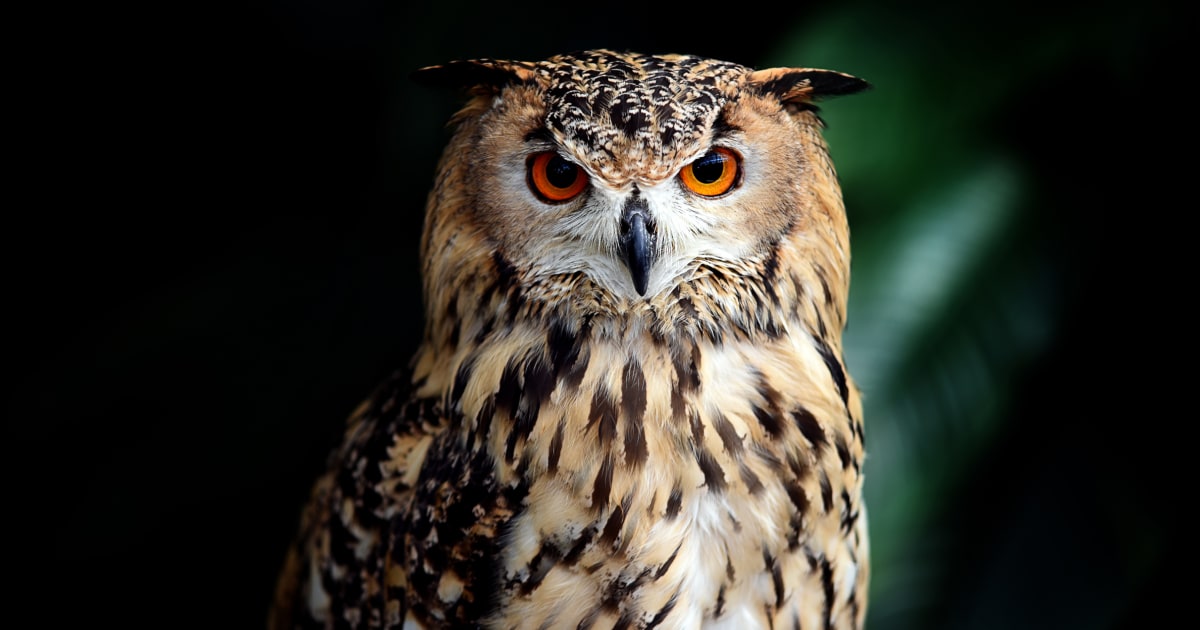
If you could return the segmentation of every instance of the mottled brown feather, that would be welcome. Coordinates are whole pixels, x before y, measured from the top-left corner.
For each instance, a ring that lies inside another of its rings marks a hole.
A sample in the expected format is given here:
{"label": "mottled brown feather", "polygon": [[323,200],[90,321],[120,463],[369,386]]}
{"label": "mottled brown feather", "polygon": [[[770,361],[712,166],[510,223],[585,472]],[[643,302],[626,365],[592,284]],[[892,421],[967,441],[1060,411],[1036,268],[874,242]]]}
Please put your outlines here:
{"label": "mottled brown feather", "polygon": [[[811,100],[856,91],[866,84],[848,75],[806,68],[754,70],[736,64],[682,55],[645,55],[596,50],[531,63],[490,60],[457,62],[417,72],[418,80],[462,88],[473,96],[458,114],[428,202],[421,250],[427,329],[410,369],[399,373],[357,410],[301,518],[299,535],[284,564],[268,626],[274,628],[486,627],[491,628],[623,627],[635,628],[752,627],[862,628],[866,610],[869,560],[861,474],[863,451],[860,397],[841,357],[849,282],[849,230],[839,186]],[[525,169],[537,151],[553,151],[587,172],[587,192],[563,203],[548,204],[528,190]],[[675,180],[680,170],[718,144],[736,152],[742,172],[735,189],[717,198],[698,198]],[[651,218],[647,291],[635,290],[619,236],[632,198]]]}

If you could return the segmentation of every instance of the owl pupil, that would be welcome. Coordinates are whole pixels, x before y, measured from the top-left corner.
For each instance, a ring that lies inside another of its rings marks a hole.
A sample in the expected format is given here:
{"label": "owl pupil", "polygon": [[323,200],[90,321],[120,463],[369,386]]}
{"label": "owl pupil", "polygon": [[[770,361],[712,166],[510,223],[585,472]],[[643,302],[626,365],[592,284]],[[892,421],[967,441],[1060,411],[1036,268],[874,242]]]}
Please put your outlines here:
{"label": "owl pupil", "polygon": [[578,174],[578,167],[559,156],[553,156],[546,166],[546,177],[550,184],[558,188],[568,188],[575,182]]}
{"label": "owl pupil", "polygon": [[696,180],[707,185],[720,179],[725,169],[726,156],[715,152],[709,152],[696,161],[692,165],[692,171]]}

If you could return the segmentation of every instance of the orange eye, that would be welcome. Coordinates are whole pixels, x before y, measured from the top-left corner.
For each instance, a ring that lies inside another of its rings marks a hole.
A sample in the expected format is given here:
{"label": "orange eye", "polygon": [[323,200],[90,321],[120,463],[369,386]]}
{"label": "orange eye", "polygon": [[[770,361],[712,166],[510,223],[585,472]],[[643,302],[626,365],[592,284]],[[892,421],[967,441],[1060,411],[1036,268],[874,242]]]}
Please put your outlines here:
{"label": "orange eye", "polygon": [[733,189],[738,182],[740,170],[740,158],[733,150],[717,147],[683,168],[679,175],[682,182],[689,190],[703,196],[712,197],[721,195]]}
{"label": "orange eye", "polygon": [[551,151],[536,154],[531,157],[528,164],[529,173],[528,177],[530,188],[545,201],[553,203],[568,201],[581,193],[587,185],[588,177],[582,168]]}

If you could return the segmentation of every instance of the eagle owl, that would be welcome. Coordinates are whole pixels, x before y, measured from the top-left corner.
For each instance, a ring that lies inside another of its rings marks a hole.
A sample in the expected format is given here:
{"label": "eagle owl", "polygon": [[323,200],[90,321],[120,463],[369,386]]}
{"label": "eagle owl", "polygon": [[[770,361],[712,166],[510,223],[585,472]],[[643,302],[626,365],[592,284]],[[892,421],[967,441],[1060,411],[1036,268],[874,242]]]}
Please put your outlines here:
{"label": "eagle owl", "polygon": [[351,414],[343,441],[317,483],[279,580],[269,622],[273,628],[860,628],[867,608],[868,546],[862,491],[863,431],[860,397],[841,359],[851,258],[845,209],[814,100],[859,91],[868,84],[847,74],[808,68],[760,69],[695,56],[633,54],[598,49],[535,62],[471,60],[417,70],[418,82],[468,90],[428,199],[421,250],[426,325],[414,359]]}

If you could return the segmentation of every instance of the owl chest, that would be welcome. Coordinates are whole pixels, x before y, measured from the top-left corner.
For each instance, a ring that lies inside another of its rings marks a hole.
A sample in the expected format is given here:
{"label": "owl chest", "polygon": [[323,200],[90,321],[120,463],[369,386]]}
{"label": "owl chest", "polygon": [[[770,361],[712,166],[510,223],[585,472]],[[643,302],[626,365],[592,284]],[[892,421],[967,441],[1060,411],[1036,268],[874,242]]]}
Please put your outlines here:
{"label": "owl chest", "polygon": [[[509,524],[502,563],[505,582],[516,585],[507,613],[550,622],[573,610],[652,618],[668,608],[673,622],[695,626],[705,619],[736,620],[761,615],[765,604],[776,600],[787,551],[804,538],[805,515],[794,497],[820,489],[800,478],[796,469],[816,464],[794,431],[784,431],[779,423],[796,396],[786,382],[773,381],[770,365],[781,358],[762,348],[704,347],[690,353],[686,366],[668,352],[659,356],[613,351],[606,364],[620,366],[612,370],[588,370],[572,389],[559,384],[538,409],[538,416],[527,437],[514,448],[508,474],[529,485],[523,508]],[[505,463],[512,433],[492,439],[493,452]],[[591,349],[590,360],[605,359],[606,348]]]}
{"label": "owl chest", "polygon": [[601,505],[582,500],[574,487],[589,482],[546,478],[535,483],[524,509],[509,523],[503,555],[503,582],[512,586],[496,627],[572,627],[620,625],[620,619],[639,621],[633,627],[650,626],[655,619],[662,619],[661,627],[698,628],[718,620],[733,628],[768,627],[763,611],[776,602],[781,567],[786,552],[790,517],[786,494],[772,482],[753,495],[736,491],[717,493],[698,483],[702,480],[681,471],[647,464],[643,478],[613,481],[624,489],[620,497]]}

